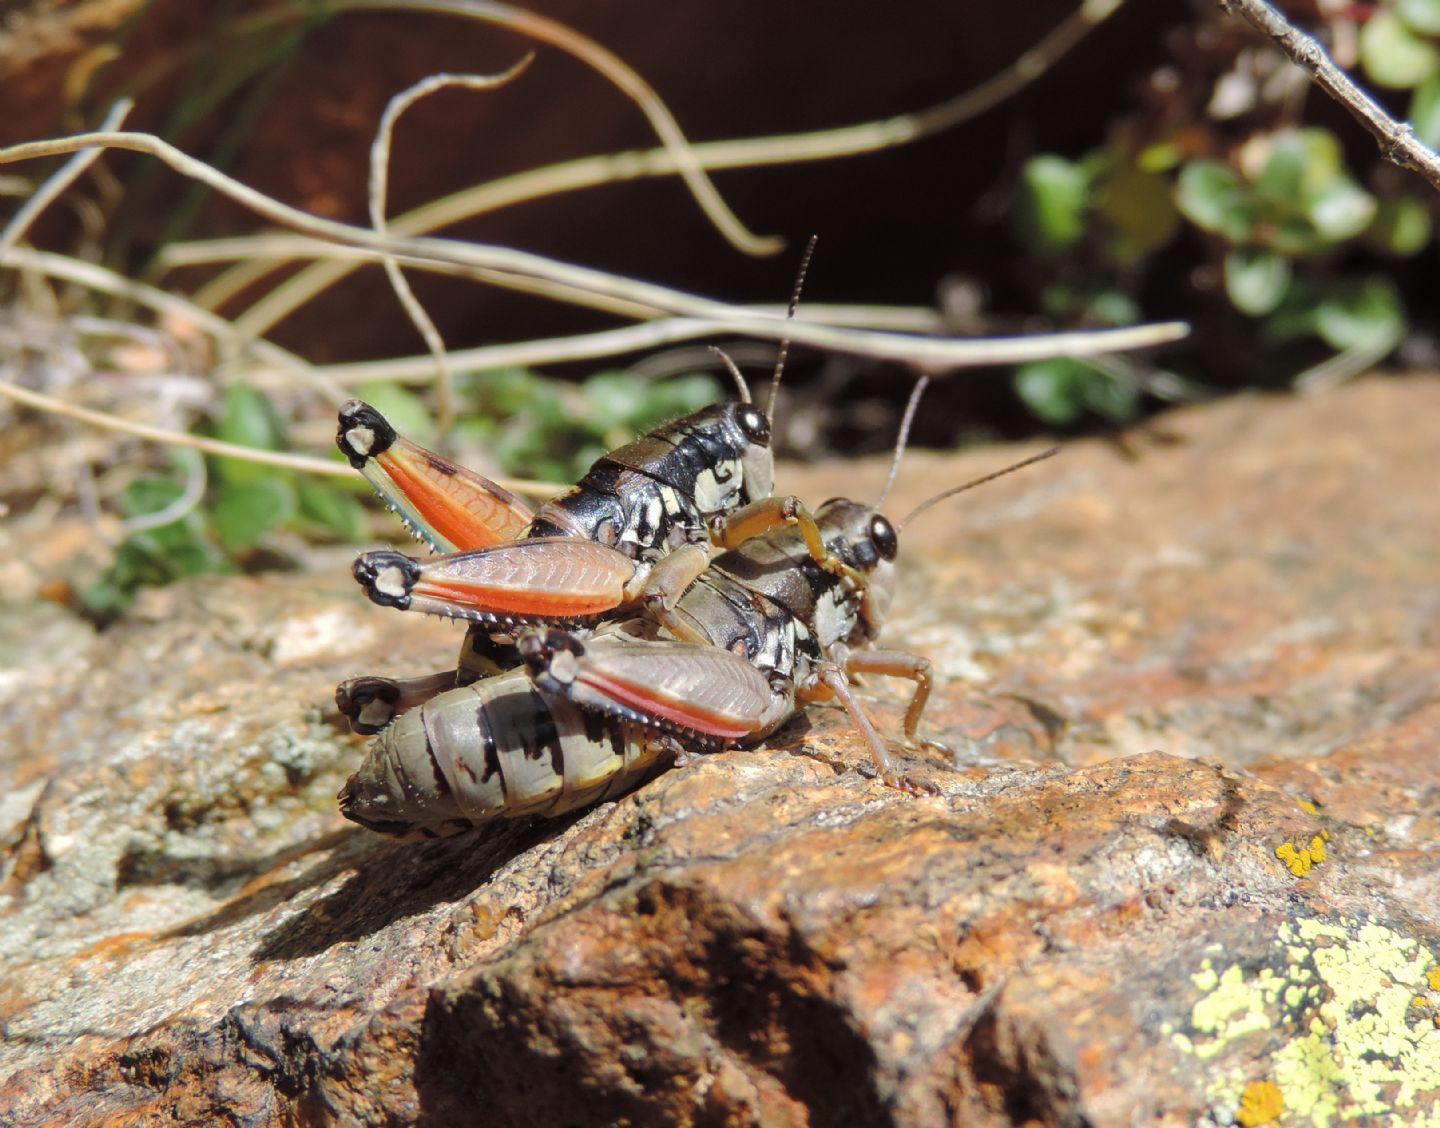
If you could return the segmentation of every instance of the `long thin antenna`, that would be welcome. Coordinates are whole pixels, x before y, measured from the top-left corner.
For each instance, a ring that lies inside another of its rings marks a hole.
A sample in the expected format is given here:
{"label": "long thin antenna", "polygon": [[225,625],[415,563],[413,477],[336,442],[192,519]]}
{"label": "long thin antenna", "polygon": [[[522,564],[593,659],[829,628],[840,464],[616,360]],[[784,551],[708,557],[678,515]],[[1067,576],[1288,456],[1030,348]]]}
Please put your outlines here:
{"label": "long thin antenna", "polygon": [[732,376],[737,387],[740,401],[747,404],[752,402],[750,390],[744,377],[736,364],[730,356],[717,346],[711,345],[708,349],[721,360]]}
{"label": "long thin antenna", "polygon": [[921,376],[909,398],[901,421],[895,450],[888,478],[880,496],[874,507],[877,511],[882,508],[897,478],[902,456],[907,445],[909,432],[921,397],[930,380],[929,376]]}
{"label": "long thin antenna", "polygon": [[[794,317],[818,236],[813,234],[808,241],[802,255],[787,312],[787,320]],[[773,424],[773,417],[781,378],[791,342],[786,338],[780,344],[772,379],[766,411],[767,421]]]}
{"label": "long thin antenna", "polygon": [[919,514],[932,506],[957,494],[987,483],[1018,470],[1054,456],[1060,452],[1061,448],[1057,446],[1013,464],[1005,468],[966,483],[948,489],[923,502],[897,524],[897,533],[902,531]]}

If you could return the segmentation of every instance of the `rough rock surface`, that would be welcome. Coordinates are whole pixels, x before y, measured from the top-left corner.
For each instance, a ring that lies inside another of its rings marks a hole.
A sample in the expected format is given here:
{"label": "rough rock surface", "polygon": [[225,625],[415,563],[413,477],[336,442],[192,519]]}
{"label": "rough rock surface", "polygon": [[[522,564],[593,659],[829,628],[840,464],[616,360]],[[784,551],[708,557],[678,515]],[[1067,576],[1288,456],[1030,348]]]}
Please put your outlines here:
{"label": "rough rock surface", "polygon": [[[944,793],[913,799],[866,777],[859,746],[834,710],[814,709],[763,749],[703,757],[616,802],[554,822],[495,825],[457,840],[418,846],[390,843],[342,823],[332,797],[361,750],[326,720],[329,687],[349,672],[430,669],[451,656],[453,629],[365,606],[338,566],[334,575],[189,584],[150,595],[133,618],[89,643],[45,611],[0,633],[7,738],[0,754],[0,1122],[17,1125],[100,1123],[877,1124],[1056,1125],[1434,1123],[1440,1112],[1440,484],[1440,379],[1372,380],[1313,401],[1237,399],[1167,418],[1172,441],[1128,456],[1095,442],[919,519],[902,537],[903,594],[886,639],[933,655],[943,676],[929,730],[954,750],[909,753],[908,766]],[[994,450],[909,460],[891,512],[1023,452]],[[809,497],[878,489],[883,466],[785,471],[781,484]],[[892,730],[904,695],[876,684],[865,689]]]}

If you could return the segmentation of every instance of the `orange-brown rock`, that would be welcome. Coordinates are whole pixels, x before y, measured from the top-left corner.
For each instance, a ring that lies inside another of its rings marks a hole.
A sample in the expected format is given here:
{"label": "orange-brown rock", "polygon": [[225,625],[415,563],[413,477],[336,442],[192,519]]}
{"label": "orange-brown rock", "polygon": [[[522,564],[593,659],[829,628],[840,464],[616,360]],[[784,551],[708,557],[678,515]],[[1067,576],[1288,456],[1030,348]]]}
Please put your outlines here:
{"label": "orange-brown rock", "polygon": [[[1284,1124],[1422,1121],[1440,1102],[1440,443],[1440,380],[1370,380],[1314,400],[1237,399],[1168,417],[1175,441],[1134,458],[1096,442],[922,518],[902,536],[903,595],[885,640],[931,654],[943,675],[929,732],[952,748],[905,754],[942,795],[915,799],[867,778],[864,753],[835,710],[816,708],[762,749],[702,757],[616,802],[555,822],[494,825],[460,839],[418,846],[391,843],[343,824],[332,799],[361,748],[327,722],[328,692],[338,677],[366,670],[423,671],[451,657],[456,631],[365,606],[337,566],[334,576],[197,582],[151,594],[133,618],[60,657],[9,638],[0,773],[0,838],[5,844],[0,935],[0,1121],[6,1124],[279,1123],[1112,1125],[1258,1123],[1279,1105]],[[994,468],[1018,452],[994,450],[908,460],[892,512],[942,486]],[[878,489],[885,468],[873,464],[783,475],[805,497]],[[866,685],[884,726],[897,725],[901,691]]]}

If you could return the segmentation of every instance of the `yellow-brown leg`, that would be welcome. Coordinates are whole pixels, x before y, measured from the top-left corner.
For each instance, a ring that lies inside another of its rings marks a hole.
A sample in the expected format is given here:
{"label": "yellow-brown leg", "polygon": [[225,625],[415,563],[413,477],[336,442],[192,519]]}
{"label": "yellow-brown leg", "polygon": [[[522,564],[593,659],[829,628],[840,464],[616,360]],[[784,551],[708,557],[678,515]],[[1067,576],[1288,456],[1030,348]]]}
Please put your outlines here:
{"label": "yellow-brown leg", "polygon": [[904,717],[904,733],[907,740],[913,744],[917,741],[917,730],[933,685],[931,660],[907,652],[883,650],[859,650],[847,655],[846,669],[849,674],[866,673],[907,679],[915,683],[915,690]]}

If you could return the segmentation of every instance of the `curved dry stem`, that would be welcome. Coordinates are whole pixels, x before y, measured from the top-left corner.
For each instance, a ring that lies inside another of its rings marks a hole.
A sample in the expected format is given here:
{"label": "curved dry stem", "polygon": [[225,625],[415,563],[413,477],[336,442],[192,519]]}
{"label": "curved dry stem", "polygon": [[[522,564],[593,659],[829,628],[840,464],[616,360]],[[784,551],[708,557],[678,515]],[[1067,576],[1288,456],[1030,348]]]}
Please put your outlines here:
{"label": "curved dry stem", "polygon": [[[1009,66],[975,88],[920,111],[834,129],[766,137],[696,143],[683,149],[708,171],[792,164],[866,154],[906,144],[958,125],[1002,102],[1036,79],[1118,8],[1121,0],[1089,0]],[[389,229],[400,234],[422,234],[522,202],[601,185],[677,174],[681,167],[675,151],[665,147],[575,159],[504,177],[445,196],[395,218]],[[356,268],[356,262],[315,262],[276,286],[236,320],[238,328],[258,336]],[[224,292],[228,294],[243,287],[226,281]],[[285,265],[277,259],[272,268]]]}
{"label": "curved dry stem", "polygon": [[[0,234],[0,263],[4,262],[9,251],[46,207],[65,191],[103,152],[99,147],[78,152],[45,181],[22,205]],[[133,107],[133,101],[121,98],[112,107],[100,126],[101,131],[117,130]]]}
{"label": "curved dry stem", "polygon": [[[304,455],[247,447],[215,439],[156,427],[85,408],[0,379],[0,395],[41,411],[85,422],[95,426],[173,447],[190,448],[209,454],[318,475],[353,478],[355,472],[346,463]],[[533,496],[550,496],[564,489],[563,485],[520,479],[502,479],[495,480],[504,489]]]}
{"label": "curved dry stem", "polygon": [[727,304],[653,284],[504,247],[428,237],[401,237],[323,219],[283,204],[227,176],[150,133],[112,132],[33,142],[0,149],[0,164],[75,151],[95,145],[127,149],[158,157],[183,174],[198,179],[264,217],[310,235],[372,252],[376,258],[391,256],[405,265],[433,262],[446,263],[483,277],[494,272],[538,283],[552,283],[631,303],[652,313],[662,312],[716,320],[728,331],[856,355],[903,361],[937,374],[951,368],[1014,363],[1057,356],[1080,356],[1152,346],[1180,340],[1189,332],[1187,324],[1175,322],[1108,330],[980,340],[954,340],[833,327],[757,315]]}
{"label": "curved dry stem", "polygon": [[688,140],[659,96],[639,74],[608,49],[559,22],[523,9],[486,0],[335,0],[331,10],[406,10],[453,14],[493,22],[565,51],[602,74],[636,104],[675,161],[677,170],[701,208],[727,240],[745,255],[761,256],[772,254],[783,248],[783,239],[757,236],[747,229],[724,201],[691,150]]}
{"label": "curved dry stem", "polygon": [[[401,114],[420,99],[439,90],[457,87],[478,90],[488,90],[507,83],[527,67],[534,55],[527,55],[511,68],[494,76],[438,74],[423,79],[392,98],[384,111],[371,149],[368,202],[371,224],[377,232],[385,232],[389,158],[394,127]],[[445,345],[438,329],[415,295],[399,266],[391,257],[381,260],[393,290],[430,351],[436,368],[437,430],[442,439],[453,426],[452,374],[447,362]]]}
{"label": "curved dry stem", "polygon": [[[663,318],[613,330],[451,351],[448,359],[456,371],[475,372],[508,367],[535,367],[643,352],[724,332],[728,327],[712,321],[683,318]],[[935,311],[897,307],[811,306],[807,308],[807,320],[824,324],[880,327],[913,332],[939,332],[945,324]],[[434,373],[429,355],[333,364],[317,369],[337,385],[350,386],[371,382],[426,384]],[[769,312],[773,307],[753,307],[758,312]]]}
{"label": "curved dry stem", "polygon": [[124,522],[124,528],[127,535],[168,525],[183,519],[199,505],[203,499],[208,479],[205,463],[199,452],[187,447],[179,447],[177,451],[177,457],[183,457],[186,476],[184,488],[181,495],[159,510],[128,518]]}

